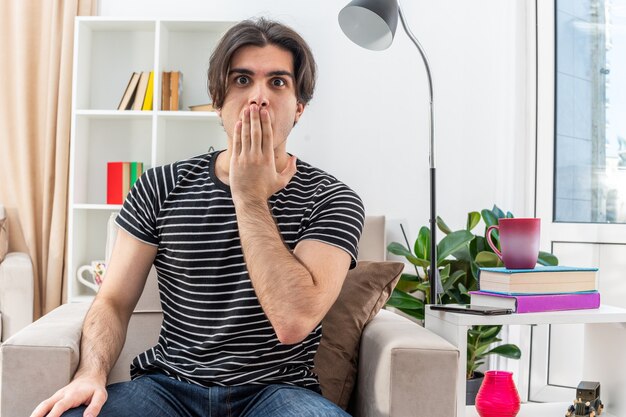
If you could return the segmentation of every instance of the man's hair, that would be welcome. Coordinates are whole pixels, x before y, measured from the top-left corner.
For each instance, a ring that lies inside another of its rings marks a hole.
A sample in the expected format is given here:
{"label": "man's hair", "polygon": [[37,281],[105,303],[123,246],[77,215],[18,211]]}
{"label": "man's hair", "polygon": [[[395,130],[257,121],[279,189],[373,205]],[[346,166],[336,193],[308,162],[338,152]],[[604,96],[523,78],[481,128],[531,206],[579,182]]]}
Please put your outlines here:
{"label": "man's hair", "polygon": [[316,76],[316,65],[310,48],[301,36],[291,28],[283,24],[262,18],[257,20],[246,20],[239,23],[228,30],[222,38],[212,54],[210,58],[208,73],[208,89],[215,108],[221,109],[224,103],[228,86],[228,74],[232,57],[239,48],[250,45],[261,47],[272,45],[279,47],[292,53],[293,59],[296,93],[297,100],[305,105],[311,100],[315,86]]}

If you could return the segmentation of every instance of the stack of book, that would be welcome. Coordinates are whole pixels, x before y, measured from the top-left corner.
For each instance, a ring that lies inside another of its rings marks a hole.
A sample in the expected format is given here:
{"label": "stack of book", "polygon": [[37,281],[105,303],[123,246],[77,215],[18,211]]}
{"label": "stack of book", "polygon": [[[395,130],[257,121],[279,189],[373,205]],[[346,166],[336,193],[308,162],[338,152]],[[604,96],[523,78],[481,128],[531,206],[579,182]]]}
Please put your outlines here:
{"label": "stack of book", "polygon": [[153,110],[154,79],[154,71],[148,72],[133,72],[118,106],[118,110]]}
{"label": "stack of book", "polygon": [[128,193],[136,181],[143,173],[143,162],[107,162],[107,204],[123,204],[124,201]]}
{"label": "stack of book", "polygon": [[582,268],[562,266],[551,266],[549,267],[537,267],[533,269],[513,270],[502,268],[481,268],[479,276],[479,291],[470,291],[471,304],[478,305],[509,308],[518,313],[539,312],[598,308],[600,304],[600,294],[597,290],[597,268]]}

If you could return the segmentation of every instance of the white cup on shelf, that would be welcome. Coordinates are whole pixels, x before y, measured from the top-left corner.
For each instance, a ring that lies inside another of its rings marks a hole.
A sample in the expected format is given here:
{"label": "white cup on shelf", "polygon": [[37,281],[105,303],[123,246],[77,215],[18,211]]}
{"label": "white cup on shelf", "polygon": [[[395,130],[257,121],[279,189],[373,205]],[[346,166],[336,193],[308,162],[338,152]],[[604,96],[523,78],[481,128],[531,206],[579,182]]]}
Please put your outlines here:
{"label": "white cup on shelf", "polygon": [[[96,292],[98,291],[103,281],[105,275],[106,269],[106,265],[104,261],[100,260],[95,260],[97,261],[93,261],[88,265],[84,265],[78,268],[77,273],[77,280],[82,284]],[[85,272],[88,272],[88,278],[85,278]]]}

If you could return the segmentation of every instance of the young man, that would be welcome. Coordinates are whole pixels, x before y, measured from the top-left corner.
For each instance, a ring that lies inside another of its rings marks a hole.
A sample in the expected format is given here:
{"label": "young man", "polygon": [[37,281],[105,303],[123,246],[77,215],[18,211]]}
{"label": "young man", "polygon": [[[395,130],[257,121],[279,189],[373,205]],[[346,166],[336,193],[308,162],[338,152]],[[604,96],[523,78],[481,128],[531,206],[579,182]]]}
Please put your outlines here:
{"label": "young man", "polygon": [[[318,382],[312,370],[314,356],[321,337],[320,322],[337,297],[349,267],[355,266],[357,245],[363,225],[363,204],[355,193],[333,177],[286,153],[286,139],[312,97],[315,81],[315,64],[308,46],[298,34],[283,25],[263,19],[243,22],[228,30],[210,59],[209,89],[228,136],[228,149],[146,171],[129,195],[117,220],[120,229],[105,280],[85,320],[81,344],[81,362],[72,382],[35,408],[32,417],[85,416],[344,416],[348,415],[320,395]],[[123,345],[129,318],[141,294],[151,264],[157,268],[164,318],[157,344],[133,360],[130,381],[105,387],[107,376]]]}

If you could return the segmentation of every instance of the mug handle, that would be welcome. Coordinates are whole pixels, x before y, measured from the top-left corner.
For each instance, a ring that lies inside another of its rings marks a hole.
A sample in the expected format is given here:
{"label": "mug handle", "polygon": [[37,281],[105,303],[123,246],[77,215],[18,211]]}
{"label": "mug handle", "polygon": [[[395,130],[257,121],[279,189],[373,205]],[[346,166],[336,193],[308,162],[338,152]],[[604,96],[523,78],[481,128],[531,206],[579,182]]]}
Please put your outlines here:
{"label": "mug handle", "polygon": [[488,244],[498,257],[501,261],[503,261],[501,252],[492,241],[491,234],[492,230],[498,230],[499,232],[499,226],[497,225],[493,225],[488,227],[486,235],[487,240],[486,238]]}
{"label": "mug handle", "polygon": [[94,282],[91,282],[83,278],[83,272],[88,271],[92,274],[92,277],[94,275],[94,271],[92,266],[90,265],[83,265],[78,269],[77,273],[77,277],[78,281],[89,288],[93,289],[96,293],[97,292],[99,288],[98,287]]}

